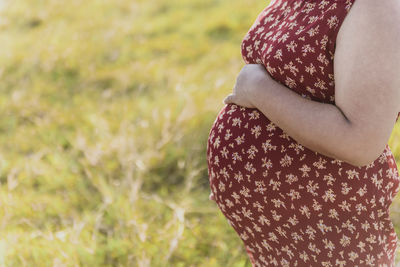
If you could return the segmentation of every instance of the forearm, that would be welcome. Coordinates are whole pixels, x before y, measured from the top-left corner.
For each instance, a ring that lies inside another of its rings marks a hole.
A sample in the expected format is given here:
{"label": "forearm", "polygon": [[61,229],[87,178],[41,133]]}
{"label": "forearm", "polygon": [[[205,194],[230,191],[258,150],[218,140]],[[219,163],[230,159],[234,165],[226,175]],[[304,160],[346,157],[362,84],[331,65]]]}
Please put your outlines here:
{"label": "forearm", "polygon": [[338,107],[331,104],[316,102],[303,97],[281,84],[268,77],[269,81],[265,82],[260,81],[259,86],[252,97],[254,105],[267,117],[296,141],[306,147],[321,154],[356,165],[360,161],[354,153],[357,153],[358,149],[351,123],[345,117]]}

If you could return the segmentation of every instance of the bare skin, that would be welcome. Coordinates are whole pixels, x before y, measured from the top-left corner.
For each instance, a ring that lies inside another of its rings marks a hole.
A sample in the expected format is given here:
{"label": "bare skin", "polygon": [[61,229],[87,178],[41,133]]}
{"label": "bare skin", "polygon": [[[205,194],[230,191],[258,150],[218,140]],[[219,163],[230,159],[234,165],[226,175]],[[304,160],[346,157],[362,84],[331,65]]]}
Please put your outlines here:
{"label": "bare skin", "polygon": [[376,160],[383,152],[392,131],[400,107],[400,2],[395,0],[389,0],[377,3],[373,0],[356,1],[343,22],[337,37],[334,64],[335,86],[335,105],[316,102],[304,98],[282,84],[272,79],[263,66],[258,64],[246,64],[238,75],[233,94],[229,95],[224,99],[224,103],[233,103],[248,107],[255,107],[297,141],[308,148],[330,157],[345,161],[355,166],[364,166]]}

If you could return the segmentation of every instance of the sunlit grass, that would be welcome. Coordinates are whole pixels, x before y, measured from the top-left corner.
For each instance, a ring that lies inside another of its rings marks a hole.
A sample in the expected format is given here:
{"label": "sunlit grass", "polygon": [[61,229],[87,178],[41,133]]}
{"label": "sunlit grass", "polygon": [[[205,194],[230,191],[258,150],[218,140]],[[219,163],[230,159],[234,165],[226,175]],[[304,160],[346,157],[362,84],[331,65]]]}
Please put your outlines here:
{"label": "sunlit grass", "polygon": [[[208,200],[209,189],[206,161],[206,144],[210,127],[243,64],[240,52],[240,42],[257,15],[268,4],[261,1],[174,0],[170,1],[82,0],[61,1],[55,0],[9,0],[1,12],[0,23],[0,78],[0,262],[0,266],[236,266],[250,266],[241,241],[212,201]],[[400,158],[400,130],[397,124],[389,143],[399,162]],[[400,214],[394,209],[393,218],[398,232]]]}

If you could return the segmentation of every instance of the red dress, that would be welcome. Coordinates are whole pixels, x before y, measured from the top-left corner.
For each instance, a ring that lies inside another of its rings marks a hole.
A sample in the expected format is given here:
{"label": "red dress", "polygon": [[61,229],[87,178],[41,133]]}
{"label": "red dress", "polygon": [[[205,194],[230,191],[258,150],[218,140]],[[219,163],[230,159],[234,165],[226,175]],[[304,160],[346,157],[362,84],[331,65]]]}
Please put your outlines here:
{"label": "red dress", "polygon": [[[235,104],[227,104],[220,111],[211,128],[207,144],[207,157],[210,188],[218,207],[242,240],[253,266],[383,266],[393,266],[398,239],[389,216],[389,207],[400,188],[400,179],[395,160],[387,144],[380,157],[367,166],[359,167],[323,155],[302,146],[255,108],[242,107]],[[334,103],[334,83],[333,60],[336,38],[340,26],[355,0],[276,0],[262,11],[242,41],[242,55],[245,63],[262,63],[271,77],[304,97],[324,103]]]}

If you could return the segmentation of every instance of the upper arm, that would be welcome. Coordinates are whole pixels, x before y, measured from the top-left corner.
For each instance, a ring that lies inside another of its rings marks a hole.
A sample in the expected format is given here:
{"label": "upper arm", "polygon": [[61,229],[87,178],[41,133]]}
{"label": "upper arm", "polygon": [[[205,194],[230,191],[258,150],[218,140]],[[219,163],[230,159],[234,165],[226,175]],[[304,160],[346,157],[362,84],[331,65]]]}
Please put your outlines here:
{"label": "upper arm", "polygon": [[334,60],[335,94],[335,104],[343,113],[352,127],[353,140],[357,140],[351,148],[364,157],[363,162],[371,162],[382,153],[389,138],[400,107],[400,2],[395,0],[382,1],[378,3],[374,0],[361,0],[355,2],[343,22],[337,37],[336,48]]}

